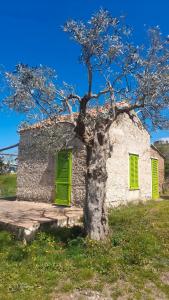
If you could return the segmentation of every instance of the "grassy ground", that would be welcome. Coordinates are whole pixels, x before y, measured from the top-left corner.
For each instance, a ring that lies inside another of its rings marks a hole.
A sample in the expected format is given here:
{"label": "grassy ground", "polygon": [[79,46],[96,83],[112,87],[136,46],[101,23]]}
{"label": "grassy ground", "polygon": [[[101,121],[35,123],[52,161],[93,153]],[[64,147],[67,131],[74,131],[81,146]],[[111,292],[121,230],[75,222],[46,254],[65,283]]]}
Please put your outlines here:
{"label": "grassy ground", "polygon": [[96,291],[101,298],[108,296],[112,299],[154,299],[169,299],[169,201],[164,200],[162,201],[151,201],[146,204],[132,205],[128,207],[123,207],[119,209],[111,210],[109,218],[111,231],[109,240],[105,243],[99,243],[88,240],[84,238],[80,235],[80,229],[76,228],[72,230],[59,230],[57,234],[47,233],[39,233],[36,239],[30,244],[26,246],[16,240],[9,234],[5,232],[0,232],[0,299],[6,300],[31,299],[41,300],[46,299],[91,299],[76,295],[82,295],[84,291]]}
{"label": "grassy ground", "polygon": [[16,194],[16,174],[8,174],[6,175],[0,175],[0,197],[4,197],[15,196]]}

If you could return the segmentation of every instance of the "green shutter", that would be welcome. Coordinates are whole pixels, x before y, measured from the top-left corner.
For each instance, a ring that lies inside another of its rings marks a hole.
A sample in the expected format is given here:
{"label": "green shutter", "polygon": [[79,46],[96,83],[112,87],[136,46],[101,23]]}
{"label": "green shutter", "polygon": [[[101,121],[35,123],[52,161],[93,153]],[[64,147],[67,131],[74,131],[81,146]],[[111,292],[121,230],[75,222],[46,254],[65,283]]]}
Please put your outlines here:
{"label": "green shutter", "polygon": [[158,160],[156,159],[151,159],[151,163],[152,175],[152,199],[158,199],[159,197],[159,186],[158,171]]}
{"label": "green shutter", "polygon": [[56,171],[56,204],[61,205],[70,205],[71,197],[71,187],[72,167],[72,152],[69,150],[62,150],[64,151],[60,151],[57,156]]}
{"label": "green shutter", "polygon": [[135,188],[138,189],[139,188],[138,175],[138,157],[136,154],[135,159]]}
{"label": "green shutter", "polygon": [[130,154],[129,156],[129,160],[130,174],[130,189],[134,190],[139,188],[139,184],[138,171],[138,162],[139,156],[134,154]]}

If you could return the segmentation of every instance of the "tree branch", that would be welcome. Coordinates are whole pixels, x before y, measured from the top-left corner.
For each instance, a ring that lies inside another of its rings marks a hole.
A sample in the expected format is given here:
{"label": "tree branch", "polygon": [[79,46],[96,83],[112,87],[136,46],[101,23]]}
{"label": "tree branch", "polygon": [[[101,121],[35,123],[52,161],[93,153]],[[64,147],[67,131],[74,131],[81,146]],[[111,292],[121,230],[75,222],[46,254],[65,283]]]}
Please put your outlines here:
{"label": "tree branch", "polygon": [[81,97],[78,95],[74,94],[70,94],[67,98],[68,100],[72,99],[76,99],[80,102],[81,101]]}
{"label": "tree branch", "polygon": [[101,96],[105,94],[110,93],[110,88],[108,88],[106,89],[101,91],[97,94],[92,94],[90,98],[91,99],[97,99]]}
{"label": "tree branch", "polygon": [[126,113],[124,112],[128,113],[133,110],[140,108],[144,108],[144,102],[140,103],[136,104],[138,103],[128,106],[129,107],[126,107],[122,108],[124,107],[120,108],[116,107],[116,112],[117,110],[116,115],[116,116],[122,113]]}
{"label": "tree branch", "polygon": [[90,98],[92,91],[92,81],[93,77],[92,70],[92,66],[90,60],[90,59],[89,57],[86,61],[86,63],[88,74],[88,96],[90,100],[92,98]]}

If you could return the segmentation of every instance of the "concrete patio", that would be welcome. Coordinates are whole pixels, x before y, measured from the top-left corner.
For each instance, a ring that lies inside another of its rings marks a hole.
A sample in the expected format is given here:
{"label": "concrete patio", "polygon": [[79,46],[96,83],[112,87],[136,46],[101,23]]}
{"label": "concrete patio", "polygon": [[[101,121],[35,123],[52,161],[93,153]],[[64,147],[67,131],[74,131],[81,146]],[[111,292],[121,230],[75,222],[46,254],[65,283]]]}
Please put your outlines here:
{"label": "concrete patio", "polygon": [[49,228],[53,229],[59,227],[70,227],[75,225],[79,225],[82,219],[83,214],[83,210],[81,208],[73,207],[65,207],[44,203],[39,203],[24,201],[16,201],[0,200],[0,229],[7,230],[16,234],[17,238],[21,239],[25,242],[29,241],[33,239],[37,231],[41,229]]}

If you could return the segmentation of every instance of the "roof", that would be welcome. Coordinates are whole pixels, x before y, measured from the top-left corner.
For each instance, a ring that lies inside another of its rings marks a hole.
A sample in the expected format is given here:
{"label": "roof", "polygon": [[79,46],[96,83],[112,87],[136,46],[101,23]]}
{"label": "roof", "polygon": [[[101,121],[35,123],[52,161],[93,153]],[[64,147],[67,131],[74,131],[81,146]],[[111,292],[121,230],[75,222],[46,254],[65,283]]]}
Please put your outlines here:
{"label": "roof", "polygon": [[[49,118],[36,123],[26,127],[20,129],[19,132],[21,132],[21,133],[29,130],[38,129],[42,128],[46,126],[52,126],[55,122],[59,123],[60,122],[72,122],[71,119],[71,115],[69,114],[64,114],[66,115],[62,115],[58,116],[54,119]],[[77,113],[73,113],[73,117],[76,117]]]}
{"label": "roof", "polygon": [[[46,119],[39,122],[26,127],[19,130],[20,133],[30,130],[34,129],[38,129],[42,128],[46,126],[50,126],[57,122],[57,123],[64,122],[68,122],[73,123],[72,120],[72,115],[75,120],[78,116],[80,114],[76,112],[71,115],[69,114],[65,114],[56,116],[56,118],[52,120],[51,118]],[[103,112],[110,108],[110,106],[108,103],[107,105],[99,107],[98,109],[94,108],[95,109],[89,109],[88,112],[91,116],[96,116],[98,112]],[[125,101],[121,102],[116,103],[117,107],[124,107],[130,105]]]}
{"label": "roof", "polygon": [[159,153],[159,155],[165,159],[165,156],[152,144],[151,143],[151,148]]}

